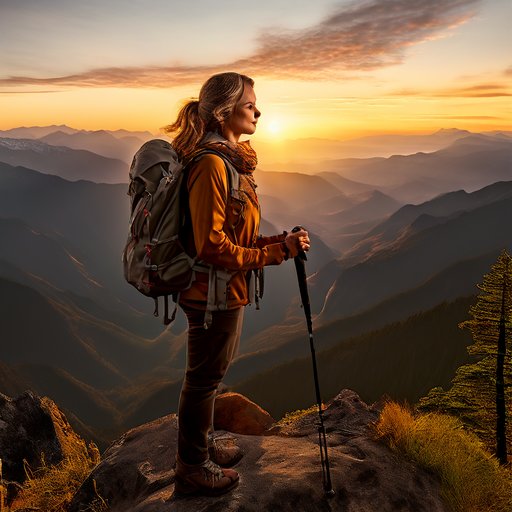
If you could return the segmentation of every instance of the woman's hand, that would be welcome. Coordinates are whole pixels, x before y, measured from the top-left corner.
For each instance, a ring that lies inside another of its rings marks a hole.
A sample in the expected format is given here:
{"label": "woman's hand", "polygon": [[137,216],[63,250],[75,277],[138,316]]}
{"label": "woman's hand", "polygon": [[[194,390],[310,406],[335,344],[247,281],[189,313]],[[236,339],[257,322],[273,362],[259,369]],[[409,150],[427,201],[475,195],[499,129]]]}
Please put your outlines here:
{"label": "woman's hand", "polygon": [[288,233],[285,239],[285,244],[289,251],[289,256],[292,258],[296,257],[300,251],[308,251],[310,247],[310,241],[308,233],[304,228],[300,230],[295,232]]}

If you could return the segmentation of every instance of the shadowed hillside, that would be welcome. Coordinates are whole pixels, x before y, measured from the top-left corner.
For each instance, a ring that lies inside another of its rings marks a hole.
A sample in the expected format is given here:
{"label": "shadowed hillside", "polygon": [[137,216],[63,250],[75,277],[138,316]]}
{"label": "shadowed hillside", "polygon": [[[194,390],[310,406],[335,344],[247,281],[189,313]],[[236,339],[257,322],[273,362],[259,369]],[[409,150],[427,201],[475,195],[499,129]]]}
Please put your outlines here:
{"label": "shadowed hillside", "polygon": [[302,224],[312,232],[320,236],[327,245],[337,251],[345,251],[361,238],[368,230],[381,222],[398,209],[403,203],[369,186],[363,185],[351,188],[356,191],[349,194],[340,190],[333,182],[338,181],[340,185],[347,181],[338,176],[338,180],[333,179],[328,173],[323,175],[311,175],[296,173],[258,171],[256,177],[264,215],[280,229],[288,230],[295,225]]}
{"label": "shadowed hillside", "polygon": [[[321,388],[324,400],[329,400],[340,386],[353,389],[369,402],[377,401],[385,394],[393,399],[414,402],[427,393],[432,386],[448,384],[458,367],[469,360],[465,347],[470,343],[470,335],[458,328],[458,323],[467,318],[471,297],[447,304],[443,304],[427,312],[415,315],[404,321],[390,324],[379,330],[345,340],[327,350],[317,352],[317,357]],[[314,388],[310,358],[305,349],[303,357],[258,374],[249,380],[235,385],[235,390],[246,395],[260,404],[275,417],[281,417],[285,412],[308,407],[315,402]],[[335,331],[343,332],[341,322],[330,327]],[[304,334],[304,348],[308,341]]]}
{"label": "shadowed hillside", "polygon": [[427,202],[417,205],[407,205],[401,208],[383,222],[367,233],[364,238],[350,250],[343,254],[343,261],[346,265],[363,261],[378,251],[396,244],[398,240],[411,235],[414,230],[421,230],[422,226],[427,228],[427,219],[431,219],[428,223],[432,226],[443,221],[451,216],[483,206],[499,200],[512,197],[512,181],[495,183],[484,188],[471,193],[461,190],[444,194]]}
{"label": "shadowed hillside", "polygon": [[[97,439],[103,430],[115,433],[124,420],[124,405],[138,402],[138,396],[150,393],[155,377],[149,380],[143,375],[165,365],[167,375],[173,376],[169,341],[164,339],[152,343],[131,334],[112,323],[99,320],[81,310],[48,298],[31,288],[5,279],[0,279],[0,303],[3,311],[1,327],[2,349],[0,368],[0,384],[10,381],[2,389],[17,392],[30,388],[41,394],[54,397],[66,409],[73,412],[86,425],[81,429],[93,427]],[[181,372],[175,371],[175,379]],[[138,381],[138,386],[131,387]]]}
{"label": "shadowed hillside", "polygon": [[503,229],[503,221],[512,215],[512,199],[507,199],[477,209],[415,234],[404,241],[399,248],[378,254],[365,262],[342,272],[331,289],[322,312],[322,318],[332,318],[336,316],[352,314],[379,302],[391,294],[398,293],[418,285],[428,278],[436,271],[458,261],[463,256],[478,256],[497,248],[510,247],[512,242],[507,231]]}
{"label": "shadowed hillside", "polygon": [[[59,177],[43,174],[32,170],[0,163],[0,186],[4,199],[0,205],[0,217],[21,219],[31,230],[41,233],[44,237],[54,240],[69,253],[80,272],[89,279],[89,291],[85,286],[75,287],[72,280],[64,273],[65,289],[76,304],[85,307],[91,312],[99,308],[104,311],[103,315],[121,321],[127,319],[122,325],[148,337],[154,336],[163,330],[162,324],[155,321],[151,314],[153,310],[151,302],[126,283],[122,274],[121,253],[128,231],[129,208],[126,185],[99,184],[86,181],[70,182]],[[59,273],[60,269],[50,259],[34,263],[47,273],[35,277],[46,279],[49,272]],[[31,244],[25,249],[27,257],[38,253],[38,247]],[[130,317],[139,319],[138,328]],[[8,244],[12,241],[7,239],[4,243]],[[53,287],[56,283],[48,282]],[[33,239],[37,240],[35,233]]]}
{"label": "shadowed hillside", "polygon": [[[312,307],[315,312],[320,312],[326,301],[332,301],[331,294],[336,295],[337,281],[353,274],[363,288],[376,284],[377,294],[382,292],[392,295],[402,290],[409,276],[413,282],[410,286],[418,286],[422,281],[421,277],[425,272],[436,273],[452,263],[439,261],[446,254],[443,236],[448,239],[446,247],[450,247],[453,262],[479,257],[486,252],[499,251],[510,243],[509,231],[501,228],[508,202],[493,206],[512,197],[512,182],[499,182],[472,193],[461,191],[451,192],[421,204],[404,206],[386,220],[367,232],[351,250],[345,252],[341,258],[332,261],[309,279]],[[361,296],[359,307],[363,309],[376,300],[382,300],[371,293],[367,287],[365,297]],[[346,313],[342,306],[334,304],[331,316],[342,316]],[[365,272],[376,265],[377,281],[373,282]],[[407,256],[415,245],[419,246],[416,251],[419,259],[412,259]],[[351,303],[354,296],[346,287],[342,292]],[[379,284],[379,279],[387,280],[388,290]],[[402,268],[404,256],[408,263]],[[473,212],[470,218],[462,217]],[[457,242],[458,238],[462,238],[462,245]],[[383,269],[387,265],[387,275]],[[420,267],[415,270],[416,263]]]}
{"label": "shadowed hillside", "polygon": [[[103,311],[101,318],[108,318],[108,311],[112,310],[111,316],[127,328],[133,329],[139,334],[145,331],[147,337],[156,336],[164,330],[163,325],[152,317],[153,303],[125,282],[120,261],[121,250],[126,240],[128,228],[128,198],[126,194],[126,185],[110,185],[87,182],[69,182],[55,176],[45,175],[28,169],[16,168],[0,163],[0,189],[6,196],[0,207],[0,215],[22,219],[25,225],[21,233],[12,228],[6,242],[14,247],[27,247],[31,249],[23,255],[27,262],[27,269],[54,286],[63,288],[76,305],[92,313],[98,310],[97,304]],[[294,278],[290,268],[294,266],[290,262],[278,268],[269,268],[265,296],[262,306],[271,314],[265,315],[249,312],[245,328],[247,333],[253,333],[270,324],[282,320],[295,293],[289,290]],[[316,271],[334,257],[333,253],[319,238],[311,234],[317,250],[310,258],[311,272]],[[78,277],[74,279],[65,267],[52,263],[54,259],[45,257],[32,262],[33,253],[44,254],[41,250],[43,241],[52,248],[53,254],[58,250],[61,257],[70,259],[71,268]],[[279,231],[275,226],[263,221],[260,232],[270,235]],[[137,317],[142,327],[137,328],[128,315]],[[54,282],[50,276],[54,274],[60,278]],[[20,260],[13,258],[12,262],[17,265]],[[26,201],[19,201],[18,197],[25,197]],[[41,232],[39,237],[34,231]]]}

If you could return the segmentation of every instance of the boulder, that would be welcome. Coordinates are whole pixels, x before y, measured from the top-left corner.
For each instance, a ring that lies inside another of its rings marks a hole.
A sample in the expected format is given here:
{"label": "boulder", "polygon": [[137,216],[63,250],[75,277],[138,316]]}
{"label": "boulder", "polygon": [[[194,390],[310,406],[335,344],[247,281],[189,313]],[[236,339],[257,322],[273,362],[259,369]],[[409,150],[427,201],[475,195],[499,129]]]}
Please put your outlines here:
{"label": "boulder", "polygon": [[[369,406],[353,391],[346,389],[340,392],[335,398],[330,401],[328,407],[323,410],[324,425],[327,433],[332,432],[344,433],[350,435],[362,434],[368,431],[368,427],[373,423],[378,420],[379,414],[378,408],[374,406]],[[295,437],[313,435],[318,435],[318,410],[316,407],[311,411],[302,415],[292,416],[290,421],[281,421],[268,429],[267,434]]]}
{"label": "boulder", "polygon": [[230,431],[230,432],[251,435],[262,435],[275,421],[268,412],[263,409],[258,405],[239,393],[227,392],[217,396],[215,401],[214,418],[214,425],[216,429]]}
{"label": "boulder", "polygon": [[47,465],[57,464],[78,445],[82,446],[83,442],[72,429],[62,413],[51,399],[37,397],[32,392],[28,391],[13,399],[0,393],[0,450],[3,466],[3,478],[21,483],[25,480],[24,459],[33,470],[40,466],[42,456]]}
{"label": "boulder", "polygon": [[268,432],[263,436],[236,434],[237,439],[245,454],[236,467],[241,477],[240,485],[232,492],[217,498],[197,497],[178,497],[173,494],[174,468],[177,433],[177,417],[170,415],[133,429],[124,435],[107,450],[102,461],[86,480],[73,499],[68,512],[84,512],[100,496],[108,503],[110,512],[246,512],[277,511],[303,512],[327,511],[360,512],[374,510],[381,512],[448,512],[440,498],[439,484],[435,477],[402,459],[383,444],[375,440],[371,426],[378,416],[378,410],[366,405],[352,391],[344,391],[327,405],[324,414],[328,441],[332,483],[336,495],[326,498],[323,488],[316,421],[318,413],[310,412]]}
{"label": "boulder", "polygon": [[[60,462],[67,456],[77,454],[78,451],[87,453],[87,448],[83,440],[75,433],[65,417],[52,400],[39,397],[28,391],[13,399],[0,393],[0,458],[2,462],[3,480],[15,484],[22,484],[26,478],[25,463],[34,471],[41,466],[42,460],[48,465],[54,465]],[[9,487],[11,498],[16,485]]]}

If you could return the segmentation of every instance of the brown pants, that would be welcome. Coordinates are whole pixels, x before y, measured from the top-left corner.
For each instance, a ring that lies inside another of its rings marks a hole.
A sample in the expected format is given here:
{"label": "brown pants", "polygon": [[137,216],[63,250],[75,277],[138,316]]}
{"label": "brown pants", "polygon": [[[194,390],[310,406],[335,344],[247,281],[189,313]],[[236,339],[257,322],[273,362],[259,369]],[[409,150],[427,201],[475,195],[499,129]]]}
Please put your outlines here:
{"label": "brown pants", "polygon": [[204,311],[192,309],[186,306],[182,306],[188,320],[187,368],[180,396],[178,418],[179,433],[178,438],[178,455],[185,464],[200,464],[208,459],[207,435],[209,430],[213,423],[213,414],[215,397],[218,386],[222,380],[238,348],[242,325],[243,315],[243,307],[222,311],[213,311],[213,323],[209,329],[204,330]]}

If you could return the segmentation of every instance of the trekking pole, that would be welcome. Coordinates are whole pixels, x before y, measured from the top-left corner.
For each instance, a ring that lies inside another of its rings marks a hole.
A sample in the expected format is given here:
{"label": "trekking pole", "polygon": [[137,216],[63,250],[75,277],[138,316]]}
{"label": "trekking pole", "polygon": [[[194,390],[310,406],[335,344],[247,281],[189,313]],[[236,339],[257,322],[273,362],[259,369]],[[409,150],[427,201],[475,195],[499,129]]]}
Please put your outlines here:
{"label": "trekking pole", "polygon": [[[316,397],[318,407],[319,421],[318,427],[319,443],[322,470],[323,486],[326,497],[331,497],[335,495],[331,481],[329,461],[328,457],[326,433],[323,418],[322,402],[321,398],[316,359],[313,336],[312,319],[305,267],[306,255],[302,250],[294,259],[302,304],[306,320],[309,338],[312,360]],[[298,226],[292,229],[292,233],[303,229]]]}

